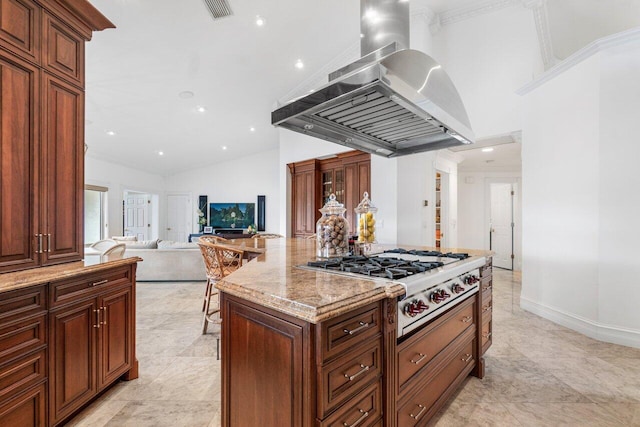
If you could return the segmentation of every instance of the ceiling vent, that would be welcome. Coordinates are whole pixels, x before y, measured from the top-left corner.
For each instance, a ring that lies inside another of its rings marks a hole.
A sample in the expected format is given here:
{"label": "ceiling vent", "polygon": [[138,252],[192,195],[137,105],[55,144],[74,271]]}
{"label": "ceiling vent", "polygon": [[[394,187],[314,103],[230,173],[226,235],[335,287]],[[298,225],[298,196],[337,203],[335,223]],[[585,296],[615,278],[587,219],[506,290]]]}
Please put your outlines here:
{"label": "ceiling vent", "polygon": [[231,8],[226,0],[203,0],[210,12],[213,18],[216,19],[224,18],[233,14]]}

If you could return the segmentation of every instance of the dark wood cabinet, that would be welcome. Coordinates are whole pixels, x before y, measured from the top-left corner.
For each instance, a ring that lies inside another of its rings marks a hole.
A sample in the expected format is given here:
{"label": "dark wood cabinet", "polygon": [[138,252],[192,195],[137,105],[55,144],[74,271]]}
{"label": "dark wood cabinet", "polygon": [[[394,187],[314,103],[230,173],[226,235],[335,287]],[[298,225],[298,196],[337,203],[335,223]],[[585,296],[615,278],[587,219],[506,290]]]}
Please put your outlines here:
{"label": "dark wood cabinet", "polygon": [[[0,293],[0,425],[55,426],[63,423],[106,388],[120,379],[136,379],[138,374],[135,356],[135,259],[121,261],[115,266],[107,266],[89,273],[65,274],[65,278],[50,277],[46,283],[36,284],[20,289]],[[3,278],[23,274],[19,272],[2,274]]]}
{"label": "dark wood cabinet", "polygon": [[320,182],[319,161],[315,160],[312,160],[288,165],[292,176],[292,233],[294,237],[305,237],[315,233],[315,224],[320,215],[318,211],[321,198],[318,186]]}
{"label": "dark wood cabinet", "polygon": [[50,340],[51,346],[50,367],[50,411],[52,423],[56,423],[63,420],[132,368],[134,364],[134,335],[132,293],[132,284],[115,279],[119,274],[112,272],[99,276],[89,276],[51,284],[51,295],[65,295],[64,290],[71,290],[72,300],[83,300],[76,303],[64,305],[50,312]]}
{"label": "dark wood cabinet", "polygon": [[346,217],[352,233],[355,220],[354,208],[359,204],[365,190],[371,195],[370,184],[370,154],[357,151],[343,152],[332,158],[320,160],[316,159],[293,163],[288,165],[292,176],[292,237],[306,237],[315,233],[315,224],[321,215],[319,210],[326,202],[331,194],[335,194],[338,201],[344,204]]}
{"label": "dark wood cabinet", "polygon": [[84,132],[84,45],[91,37],[92,31],[113,27],[111,23],[85,0],[0,0],[0,172],[2,179],[0,190],[0,233],[2,240],[0,251],[0,272],[14,271],[82,259],[83,231]]}
{"label": "dark wood cabinet", "polygon": [[[0,272],[36,267],[40,261],[37,251],[37,236],[40,226],[38,211],[39,195],[38,175],[39,165],[39,119],[36,101],[40,94],[39,72],[37,67],[0,49],[0,84],[2,91],[0,99],[0,168],[2,184],[0,188],[0,233],[2,240],[0,247]],[[1,7],[7,7],[4,0]]]}
{"label": "dark wood cabinet", "polygon": [[480,308],[477,313],[478,333],[476,340],[477,344],[478,362],[475,370],[474,375],[483,379],[485,372],[485,361],[483,356],[492,344],[493,325],[492,318],[493,305],[492,292],[492,258],[487,256],[487,261],[485,265],[480,268],[480,288],[477,296],[478,304]]}

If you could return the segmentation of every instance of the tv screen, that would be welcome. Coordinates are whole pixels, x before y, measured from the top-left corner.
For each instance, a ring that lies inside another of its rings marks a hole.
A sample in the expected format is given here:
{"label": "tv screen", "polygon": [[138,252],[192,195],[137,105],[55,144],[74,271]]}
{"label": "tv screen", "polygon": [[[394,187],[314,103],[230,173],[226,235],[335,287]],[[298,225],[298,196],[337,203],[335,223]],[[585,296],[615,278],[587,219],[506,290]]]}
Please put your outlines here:
{"label": "tv screen", "polygon": [[209,203],[209,225],[215,229],[220,228],[235,228],[242,229],[254,224],[255,222],[255,203]]}

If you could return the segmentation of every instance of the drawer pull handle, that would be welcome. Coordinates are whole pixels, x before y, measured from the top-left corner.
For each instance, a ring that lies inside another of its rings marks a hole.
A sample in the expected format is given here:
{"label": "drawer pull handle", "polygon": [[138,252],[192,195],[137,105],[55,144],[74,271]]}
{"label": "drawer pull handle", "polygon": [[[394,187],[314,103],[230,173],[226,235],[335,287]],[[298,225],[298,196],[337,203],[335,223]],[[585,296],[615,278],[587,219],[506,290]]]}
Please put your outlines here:
{"label": "drawer pull handle", "polygon": [[103,310],[103,321],[100,323],[103,325],[107,325],[107,320],[106,322],[107,314],[107,308],[108,307],[104,306],[100,309]]}
{"label": "drawer pull handle", "polygon": [[487,305],[485,308],[484,307],[482,312],[485,313],[489,311],[491,311],[491,305]]}
{"label": "drawer pull handle", "polygon": [[411,359],[410,362],[414,364],[418,364],[427,357],[425,356],[427,355],[420,353],[418,353],[419,358],[416,360]]}
{"label": "drawer pull handle", "polygon": [[348,373],[345,373],[344,376],[346,378],[350,381],[352,381],[370,369],[370,366],[360,364],[359,366],[361,369],[361,370],[354,374],[350,376]]}
{"label": "drawer pull handle", "polygon": [[47,251],[46,251],[47,253],[51,253],[51,234],[47,234]]}
{"label": "drawer pull handle", "polygon": [[93,312],[96,313],[96,324],[93,325],[94,328],[98,328],[99,329],[101,324],[100,317],[100,309],[94,309]]}
{"label": "drawer pull handle", "polygon": [[366,412],[361,409],[359,409],[359,412],[362,414],[361,417],[352,424],[350,425],[345,422],[343,422],[343,426],[348,427],[356,427],[364,420],[369,416],[369,412],[367,410]]}
{"label": "drawer pull handle", "polygon": [[465,354],[466,358],[461,358],[462,361],[466,363],[467,363],[471,360],[473,356],[470,354]]}
{"label": "drawer pull handle", "polygon": [[415,419],[417,421],[427,409],[426,406],[425,406],[418,404],[417,406],[422,409],[416,414],[410,414],[410,417]]}
{"label": "drawer pull handle", "polygon": [[483,291],[489,290],[492,289],[492,285],[488,285],[488,286],[483,287]]}
{"label": "drawer pull handle", "polygon": [[369,326],[369,323],[360,321],[358,327],[352,330],[346,329],[346,328],[343,330],[345,334],[353,335]]}
{"label": "drawer pull handle", "polygon": [[104,279],[106,280],[102,280],[97,282],[93,282],[91,285],[92,287],[102,285],[107,283],[108,281],[108,279]]}
{"label": "drawer pull handle", "polygon": [[490,332],[487,333],[482,335],[483,337],[488,339],[489,338],[491,337],[492,333]]}
{"label": "drawer pull handle", "polygon": [[468,323],[472,321],[472,317],[471,316],[468,316],[464,317],[461,321],[465,323]]}

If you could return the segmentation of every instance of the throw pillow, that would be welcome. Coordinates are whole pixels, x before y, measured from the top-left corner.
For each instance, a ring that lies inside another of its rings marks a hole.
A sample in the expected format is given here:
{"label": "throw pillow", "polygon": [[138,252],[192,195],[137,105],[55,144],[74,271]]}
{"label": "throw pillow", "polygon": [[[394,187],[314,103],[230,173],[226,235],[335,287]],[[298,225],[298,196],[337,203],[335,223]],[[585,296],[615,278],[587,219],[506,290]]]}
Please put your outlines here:
{"label": "throw pillow", "polygon": [[137,241],[137,236],[112,236],[112,240],[119,241],[127,242],[130,241]]}
{"label": "throw pillow", "polygon": [[126,241],[124,242],[126,246],[127,249],[158,249],[158,241],[156,240],[149,240],[145,241]]}

